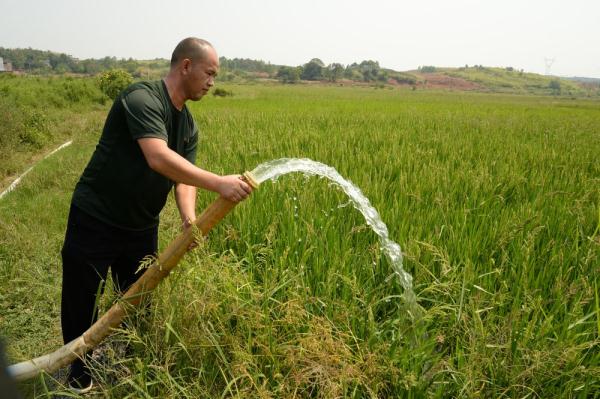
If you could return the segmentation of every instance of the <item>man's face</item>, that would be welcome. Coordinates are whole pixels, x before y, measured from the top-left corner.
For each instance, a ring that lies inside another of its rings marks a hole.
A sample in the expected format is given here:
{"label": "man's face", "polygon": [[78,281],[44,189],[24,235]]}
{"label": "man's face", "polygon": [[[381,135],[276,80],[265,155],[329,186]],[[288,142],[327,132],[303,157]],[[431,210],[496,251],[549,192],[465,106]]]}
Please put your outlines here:
{"label": "man's face", "polygon": [[214,80],[219,70],[219,62],[218,57],[214,49],[208,47],[206,55],[202,60],[190,61],[190,66],[185,68],[186,84],[186,97],[191,100],[194,101],[200,100],[209,90],[214,84]]}

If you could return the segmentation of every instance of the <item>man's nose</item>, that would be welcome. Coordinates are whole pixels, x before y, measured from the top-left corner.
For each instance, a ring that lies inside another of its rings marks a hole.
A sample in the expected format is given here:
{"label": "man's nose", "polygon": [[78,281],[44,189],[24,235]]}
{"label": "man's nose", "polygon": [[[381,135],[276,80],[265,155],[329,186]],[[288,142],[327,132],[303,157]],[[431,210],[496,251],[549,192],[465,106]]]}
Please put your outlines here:
{"label": "man's nose", "polygon": [[209,88],[210,87],[214,86],[214,77],[210,76],[212,77],[209,77],[208,84]]}

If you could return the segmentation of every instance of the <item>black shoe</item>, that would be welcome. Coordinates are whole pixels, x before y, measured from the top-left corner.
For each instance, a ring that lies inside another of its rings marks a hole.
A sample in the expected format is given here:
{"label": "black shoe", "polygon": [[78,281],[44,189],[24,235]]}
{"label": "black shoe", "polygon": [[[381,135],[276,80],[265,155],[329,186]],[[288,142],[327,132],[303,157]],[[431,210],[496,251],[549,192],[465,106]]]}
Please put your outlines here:
{"label": "black shoe", "polygon": [[93,384],[91,376],[84,367],[76,362],[71,367],[69,375],[67,379],[67,384],[70,391],[74,393],[81,394],[86,393],[92,390]]}
{"label": "black shoe", "polygon": [[90,392],[93,388],[93,383],[91,379],[90,380],[89,384],[87,387],[81,388],[77,388],[69,384],[68,389],[71,392],[77,394],[84,394]]}

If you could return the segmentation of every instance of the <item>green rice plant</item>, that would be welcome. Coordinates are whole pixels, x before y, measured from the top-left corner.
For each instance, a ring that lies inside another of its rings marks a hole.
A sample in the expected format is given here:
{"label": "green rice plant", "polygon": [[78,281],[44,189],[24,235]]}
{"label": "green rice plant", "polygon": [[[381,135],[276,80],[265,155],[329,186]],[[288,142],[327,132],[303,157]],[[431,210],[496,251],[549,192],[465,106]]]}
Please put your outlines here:
{"label": "green rice plant", "polygon": [[[179,398],[250,397],[592,397],[600,388],[598,272],[600,268],[600,167],[596,159],[600,149],[600,104],[592,101],[476,93],[443,93],[403,90],[375,90],[363,87],[223,85],[237,95],[188,104],[201,130],[197,165],[222,174],[250,170],[263,161],[284,157],[306,157],[331,165],[362,189],[388,225],[390,236],[403,247],[406,269],[413,275],[417,297],[424,314],[417,320],[409,316],[399,287],[373,233],[339,190],[323,179],[292,175],[265,183],[219,225],[194,253],[190,254],[155,293],[149,315],[131,317],[112,339],[130,344],[130,352],[94,366],[104,397],[175,397]],[[0,276],[0,330],[9,340],[12,359],[21,360],[56,348],[60,344],[57,306],[60,293],[60,252],[71,190],[95,146],[101,118],[93,111],[87,126],[97,132],[81,135],[71,147],[43,162],[17,190],[0,202]],[[161,248],[176,236],[180,225],[175,205],[170,201],[161,218]],[[45,397],[47,391],[38,381],[21,387],[32,397]],[[203,209],[215,196],[201,191],[197,208]],[[48,392],[63,388],[46,376]]]}

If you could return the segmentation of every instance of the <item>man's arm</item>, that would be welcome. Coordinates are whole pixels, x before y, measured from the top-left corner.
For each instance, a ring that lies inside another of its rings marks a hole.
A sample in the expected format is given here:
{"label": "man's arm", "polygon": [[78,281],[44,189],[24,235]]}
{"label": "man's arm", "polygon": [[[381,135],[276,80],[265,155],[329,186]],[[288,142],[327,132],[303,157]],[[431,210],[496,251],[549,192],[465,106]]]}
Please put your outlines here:
{"label": "man's arm", "polygon": [[174,190],[176,203],[180,214],[183,225],[183,227],[187,227],[191,222],[195,221],[196,217],[195,211],[196,197],[196,187],[187,185],[182,183],[177,183]]}
{"label": "man's arm", "polygon": [[150,168],[177,183],[182,183],[185,185],[203,188],[218,193],[225,198],[233,202],[238,202],[244,199],[251,193],[252,189],[248,184],[241,180],[239,175],[220,176],[197,167],[169,148],[164,140],[157,138],[142,138],[137,140],[148,164]]}

